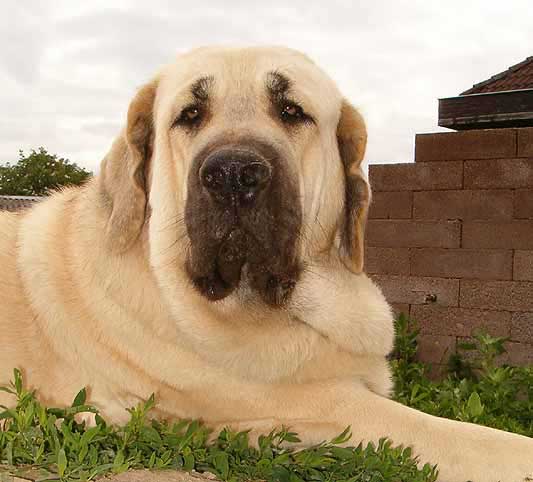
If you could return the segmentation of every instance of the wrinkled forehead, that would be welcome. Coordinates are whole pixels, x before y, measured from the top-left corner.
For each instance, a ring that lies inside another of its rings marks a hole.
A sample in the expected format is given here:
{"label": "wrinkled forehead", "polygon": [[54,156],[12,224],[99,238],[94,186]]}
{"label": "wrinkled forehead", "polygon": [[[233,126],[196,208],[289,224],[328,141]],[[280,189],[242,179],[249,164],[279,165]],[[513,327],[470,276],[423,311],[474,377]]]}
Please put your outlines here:
{"label": "wrinkled forehead", "polygon": [[299,100],[322,112],[316,112],[317,115],[326,115],[330,112],[338,112],[341,101],[341,96],[333,81],[307,57],[301,53],[287,48],[269,47],[235,48],[214,48],[210,47],[197,49],[179,56],[174,63],[170,64],[161,71],[159,90],[162,98],[178,101],[188,95],[195,85],[201,85],[201,79],[207,79],[211,89],[217,97],[223,98],[234,97],[259,99],[277,79],[283,78],[288,81],[287,89]]}

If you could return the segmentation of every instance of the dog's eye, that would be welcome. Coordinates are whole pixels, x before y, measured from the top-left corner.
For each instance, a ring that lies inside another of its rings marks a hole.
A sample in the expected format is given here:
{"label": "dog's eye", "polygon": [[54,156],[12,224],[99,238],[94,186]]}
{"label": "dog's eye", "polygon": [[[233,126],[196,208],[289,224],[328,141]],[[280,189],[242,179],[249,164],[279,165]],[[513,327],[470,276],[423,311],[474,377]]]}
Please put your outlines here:
{"label": "dog's eye", "polygon": [[293,123],[310,120],[310,118],[304,111],[301,106],[293,102],[287,102],[282,104],[282,108],[280,114],[282,121],[288,123]]}
{"label": "dog's eye", "polygon": [[282,118],[286,119],[291,118],[299,118],[303,116],[303,110],[299,105],[292,103],[288,103],[283,106],[281,114]]}
{"label": "dog's eye", "polygon": [[199,116],[200,112],[198,108],[188,108],[183,112],[182,116],[183,116],[185,120],[190,121],[196,120]]}
{"label": "dog's eye", "polygon": [[175,119],[174,125],[191,126],[195,126],[199,124],[202,119],[202,109],[198,106],[192,105],[184,108],[176,120]]}

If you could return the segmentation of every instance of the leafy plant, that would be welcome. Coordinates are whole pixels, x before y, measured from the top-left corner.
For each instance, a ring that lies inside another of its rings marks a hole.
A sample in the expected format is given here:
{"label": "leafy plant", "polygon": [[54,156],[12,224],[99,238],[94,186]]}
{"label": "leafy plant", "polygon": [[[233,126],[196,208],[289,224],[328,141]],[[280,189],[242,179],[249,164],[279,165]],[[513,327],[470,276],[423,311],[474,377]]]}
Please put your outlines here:
{"label": "leafy plant", "polygon": [[[130,410],[130,421],[123,427],[112,426],[99,416],[96,409],[85,404],[85,391],[81,390],[70,407],[61,409],[43,407],[33,393],[25,390],[20,372],[15,370],[12,385],[1,389],[17,398],[16,408],[5,408],[0,415],[0,463],[5,464],[12,473],[23,472],[30,466],[41,471],[39,480],[86,481],[105,474],[119,473],[136,468],[209,471],[224,481],[265,480],[278,482],[323,481],[362,481],[432,482],[436,480],[437,469],[427,464],[420,469],[409,448],[393,447],[389,441],[382,439],[377,447],[371,444],[348,448],[339,446],[350,440],[349,428],[334,439],[305,450],[296,450],[292,444],[299,441],[296,434],[282,428],[258,439],[256,446],[250,446],[247,432],[236,433],[225,429],[211,443],[209,430],[197,421],[184,421],[173,423],[148,419],[147,415],[155,403],[154,396]],[[88,427],[75,416],[87,412],[95,413],[96,426]]]}
{"label": "leafy plant", "polygon": [[480,424],[533,437],[533,367],[498,366],[498,357],[505,353],[505,338],[492,337],[484,333],[476,334],[472,342],[459,345],[459,352],[450,358],[448,373],[439,381],[432,381],[428,376],[429,366],[416,361],[417,345],[416,338],[418,331],[415,322],[402,315],[396,320],[396,348],[392,365],[395,384],[394,398],[400,402],[428,413],[443,417]]}
{"label": "leafy plant", "polygon": [[0,195],[14,195],[37,196],[46,195],[51,190],[64,186],[82,184],[91,176],[89,172],[66,159],[61,158],[48,152],[41,146],[37,151],[31,150],[30,155],[25,155],[23,151],[19,151],[19,161],[15,164],[7,163],[0,167]]}

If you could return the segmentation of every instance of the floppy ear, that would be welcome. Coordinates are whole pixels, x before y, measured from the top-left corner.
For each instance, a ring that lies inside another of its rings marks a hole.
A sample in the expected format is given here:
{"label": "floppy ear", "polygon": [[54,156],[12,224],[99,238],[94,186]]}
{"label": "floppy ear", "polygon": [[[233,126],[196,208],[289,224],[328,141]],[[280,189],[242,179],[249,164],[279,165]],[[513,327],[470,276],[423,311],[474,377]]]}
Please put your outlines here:
{"label": "floppy ear", "polygon": [[365,123],[360,113],[347,102],[343,101],[341,109],[341,113],[337,129],[337,139],[340,156],[344,166],[345,176],[345,198],[343,219],[341,227],[340,246],[340,256],[346,267],[357,274],[363,270],[364,256],[364,233],[370,199],[370,189],[361,169],[361,165],[365,152],[367,140],[367,133]]}
{"label": "floppy ear", "polygon": [[110,212],[105,231],[106,241],[112,250],[118,252],[125,252],[130,247],[140,234],[145,218],[146,202],[145,165],[151,157],[153,140],[153,108],[156,90],[158,82],[153,81],[140,89],[130,104],[128,111],[126,127],[114,142],[109,152],[102,162],[99,183],[100,192],[109,208]]}

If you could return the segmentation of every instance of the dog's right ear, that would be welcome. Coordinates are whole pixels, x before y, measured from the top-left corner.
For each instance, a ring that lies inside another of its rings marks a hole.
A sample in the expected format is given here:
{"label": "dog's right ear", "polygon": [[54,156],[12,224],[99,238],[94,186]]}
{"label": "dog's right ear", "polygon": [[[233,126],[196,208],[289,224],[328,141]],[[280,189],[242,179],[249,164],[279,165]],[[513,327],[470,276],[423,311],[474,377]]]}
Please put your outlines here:
{"label": "dog's right ear", "polygon": [[130,248],[140,234],[145,218],[146,204],[145,165],[151,158],[153,147],[153,110],[158,81],[154,80],[140,89],[130,104],[128,111],[126,127],[114,142],[109,152],[102,162],[99,178],[99,189],[102,197],[109,210],[105,234],[107,244],[114,252],[123,252]]}
{"label": "dog's right ear", "polygon": [[364,234],[366,221],[371,194],[369,185],[364,176],[361,168],[361,164],[365,153],[367,141],[367,132],[365,123],[361,114],[352,106],[347,101],[343,101],[341,108],[340,117],[337,128],[337,136],[339,152],[344,167],[345,177],[345,211],[341,229],[340,255],[342,260],[348,269],[355,273],[359,273],[363,270],[364,256]]}

